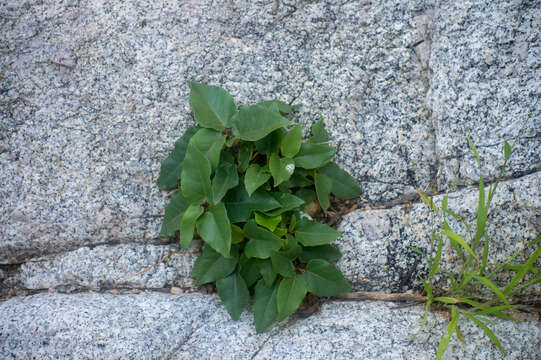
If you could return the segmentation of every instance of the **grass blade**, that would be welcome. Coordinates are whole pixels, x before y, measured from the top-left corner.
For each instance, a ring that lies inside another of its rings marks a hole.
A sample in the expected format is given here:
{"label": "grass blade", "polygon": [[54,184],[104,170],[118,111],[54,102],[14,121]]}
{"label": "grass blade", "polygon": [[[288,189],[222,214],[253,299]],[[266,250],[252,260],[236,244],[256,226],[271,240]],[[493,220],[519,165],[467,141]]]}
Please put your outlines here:
{"label": "grass blade", "polygon": [[440,341],[437,351],[436,356],[436,360],[441,360],[447,348],[450,341],[452,335],[456,330],[458,319],[458,315],[456,307],[452,306],[451,320],[448,324],[446,331],[447,333],[443,335]]}
{"label": "grass blade", "polygon": [[466,252],[476,259],[479,263],[479,258],[475,255],[473,251],[470,247],[461,236],[455,233],[447,226],[447,227],[443,232],[443,234],[447,236],[449,239],[456,242],[466,250]]}
{"label": "grass blade", "polygon": [[438,268],[439,262],[441,258],[443,242],[443,241],[440,235],[437,248],[436,253],[431,265],[428,277],[429,281],[433,278],[434,275]]}
{"label": "grass blade", "polygon": [[508,259],[502,264],[497,267],[487,276],[487,278],[491,278],[493,276],[512,261],[519,255],[527,249],[528,247],[536,245],[540,240],[541,242],[541,235],[539,235],[531,241],[523,248],[519,250]]}
{"label": "grass blade", "polygon": [[435,297],[434,300],[435,301],[441,302],[447,304],[456,304],[461,302],[459,299],[450,297]]}
{"label": "grass blade", "polygon": [[435,214],[435,215],[439,217],[439,214],[435,205],[431,198],[429,198],[423,193],[420,190],[416,189],[417,194],[418,194],[425,203]]}
{"label": "grass blade", "polygon": [[506,305],[510,306],[510,305],[505,296],[497,286],[492,282],[488,279],[484,277],[476,275],[472,277],[484,285],[488,288]]}
{"label": "grass blade", "polygon": [[411,336],[409,340],[411,343],[424,328],[427,322],[428,318],[428,314],[430,309],[431,303],[432,303],[430,299],[429,299],[426,304],[425,306],[425,310],[422,322],[420,327],[412,337]]}
{"label": "grass blade", "polygon": [[487,234],[485,234],[484,241],[483,251],[481,261],[480,276],[483,276],[485,271],[487,262],[489,245],[489,238]]}
{"label": "grass blade", "polygon": [[508,294],[512,289],[514,287],[522,280],[537,259],[541,254],[541,247],[538,247],[534,252],[528,259],[523,266],[512,279],[506,287],[503,292],[504,294]]}
{"label": "grass blade", "polygon": [[541,276],[539,276],[517,287],[511,291],[508,295],[511,297],[515,294],[519,292],[523,289],[527,287],[541,282]]}
{"label": "grass blade", "polygon": [[459,310],[463,314],[476,324],[483,330],[504,356],[506,355],[506,354],[505,350],[500,342],[493,332],[480,320],[478,319],[473,315],[465,311]]}

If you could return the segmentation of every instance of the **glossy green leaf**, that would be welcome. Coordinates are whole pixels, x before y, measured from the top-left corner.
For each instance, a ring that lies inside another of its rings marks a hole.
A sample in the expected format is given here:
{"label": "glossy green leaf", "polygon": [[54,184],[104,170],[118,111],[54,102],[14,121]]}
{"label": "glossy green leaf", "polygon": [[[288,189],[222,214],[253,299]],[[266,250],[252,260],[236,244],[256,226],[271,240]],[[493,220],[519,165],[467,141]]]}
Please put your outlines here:
{"label": "glossy green leaf", "polygon": [[294,159],[296,166],[301,168],[308,169],[312,169],[321,167],[329,163],[331,159],[334,155],[337,150],[333,147],[322,144],[310,144],[306,143],[301,146],[300,150]]}
{"label": "glossy green leaf", "polygon": [[273,268],[270,260],[268,259],[260,260],[262,259],[257,259],[257,268],[265,283],[265,285],[269,287],[273,285],[276,279],[278,274]]}
{"label": "glossy green leaf", "polygon": [[214,205],[220,202],[228,191],[238,185],[239,180],[236,165],[234,159],[232,155],[224,151],[221,156],[221,160],[214,177],[212,181],[212,190]]}
{"label": "glossy green leaf", "polygon": [[291,260],[287,255],[281,252],[271,251],[271,259],[272,269],[277,273],[285,277],[292,277],[295,273],[295,269],[293,264]]}
{"label": "glossy green leaf", "polygon": [[189,102],[194,114],[195,119],[202,127],[214,129],[220,131],[230,126],[230,120],[236,112],[236,106],[233,98],[227,91],[220,87],[191,82],[190,85],[190,98]]}
{"label": "glossy green leaf", "polygon": [[261,189],[257,190],[250,197],[244,188],[244,184],[241,181],[241,184],[227,193],[223,200],[226,206],[230,221],[234,223],[243,222],[247,221],[253,211],[269,211],[280,207],[280,203],[269,193]]}
{"label": "glossy green leaf", "polygon": [[326,244],[328,245],[324,245],[309,247],[303,247],[302,252],[299,257],[299,258],[303,263],[307,263],[311,260],[316,259],[320,259],[325,260],[331,262],[338,260],[342,255],[340,251],[334,246]]}
{"label": "glossy green leaf", "polygon": [[315,246],[328,244],[336,239],[342,234],[325,224],[318,223],[318,222],[306,219],[302,219],[297,222],[295,235],[297,240],[304,246]]}
{"label": "glossy green leaf", "polygon": [[250,195],[261,186],[267,182],[271,176],[271,175],[267,167],[261,167],[256,164],[251,164],[248,168],[245,175],[244,181],[246,189],[249,195]]}
{"label": "glossy green leaf", "polygon": [[190,204],[187,199],[183,197],[181,192],[179,191],[172,196],[165,210],[165,215],[163,220],[161,229],[160,233],[160,237],[170,237],[174,235],[177,230],[179,230],[182,218],[186,210]]}
{"label": "glossy green leaf", "polygon": [[240,273],[249,288],[258,281],[262,277],[259,271],[259,267],[258,262],[259,264],[260,259],[248,258],[243,254],[239,260],[240,264]]}
{"label": "glossy green leaf", "polygon": [[302,130],[299,124],[297,124],[290,130],[287,133],[284,137],[281,143],[281,152],[284,157],[293,158],[299,151],[301,146],[302,140]]}
{"label": "glossy green leaf", "polygon": [[321,115],[320,118],[317,122],[312,125],[312,130],[311,128],[312,136],[308,139],[308,143],[315,144],[323,144],[328,143],[329,139],[329,135],[327,131],[325,130],[324,125],[323,118]]}
{"label": "glossy green leaf", "polygon": [[244,233],[244,231],[239,226],[232,224],[231,224],[232,244],[235,244],[243,242],[245,238]]}
{"label": "glossy green leaf", "polygon": [[253,144],[251,143],[247,143],[245,142],[240,145],[237,157],[239,168],[240,171],[245,172],[248,167],[253,154]]}
{"label": "glossy green leaf", "polygon": [[318,259],[315,259],[308,262],[307,266],[304,273],[308,287],[308,291],[318,296],[334,296],[342,293],[346,293],[352,291],[349,283],[338,269],[330,263],[326,261]]}
{"label": "glossy green leaf", "polygon": [[231,237],[231,225],[227,215],[226,209],[223,203],[220,203],[214,206],[210,206],[207,211],[201,216],[197,222],[197,231],[204,241],[214,249],[225,257],[230,257],[230,249],[232,240]]}
{"label": "glossy green leaf", "polygon": [[332,180],[326,175],[317,171],[316,171],[314,176],[314,180],[316,191],[318,201],[324,214],[327,215],[327,211],[330,206],[330,201],[329,197],[331,192],[332,186]]}
{"label": "glossy green leaf", "polygon": [[274,232],[278,224],[282,221],[282,217],[280,215],[272,217],[266,216],[262,214],[256,212],[255,215],[255,220],[257,224],[266,228],[272,232]]}
{"label": "glossy green leaf", "polygon": [[196,134],[194,134],[190,141],[190,145],[195,146],[209,161],[211,165],[213,171],[216,169],[220,160],[220,154],[222,149],[225,142],[226,137],[219,132],[209,129],[203,128],[198,130]]}
{"label": "glossy green leaf", "polygon": [[283,128],[279,128],[254,143],[257,150],[260,154],[270,155],[273,153],[278,152],[283,135],[285,131]]}
{"label": "glossy green leaf", "polygon": [[290,113],[294,111],[297,108],[301,106],[299,105],[290,105],[279,100],[268,100],[270,101],[265,101],[258,103],[258,104],[263,106],[271,110],[275,109],[281,113],[285,115]]}
{"label": "glossy green leaf", "polygon": [[243,140],[252,141],[256,141],[261,139],[276,129],[289,125],[289,121],[278,113],[269,110],[263,106],[259,105],[254,105],[241,108],[231,119],[231,123],[236,136],[237,135]]}
{"label": "glossy green leaf", "polygon": [[298,208],[304,204],[303,199],[286,192],[276,192],[271,195],[280,203],[280,207],[276,209],[266,212],[267,216],[276,216],[284,213],[285,212],[293,210]]}
{"label": "glossy green leaf", "polygon": [[197,258],[192,271],[192,277],[196,280],[196,284],[200,285],[218,280],[224,278],[233,272],[237,264],[237,258],[236,254],[230,258],[225,258],[207,245],[203,249],[202,254]]}
{"label": "glossy green leaf", "polygon": [[349,199],[358,198],[361,194],[361,189],[359,185],[351,175],[333,162],[330,163],[319,169],[318,170],[319,173],[324,174],[330,178],[332,182],[332,186],[331,191],[337,198],[342,199]]}
{"label": "glossy green leaf", "polygon": [[161,163],[160,174],[157,181],[158,187],[162,190],[170,190],[178,187],[179,182],[182,170],[182,168],[188,144],[191,138],[197,131],[199,127],[191,126],[185,132],[175,143],[174,148],[170,155]]}
{"label": "glossy green leaf", "polygon": [[211,183],[210,179],[211,171],[211,166],[209,160],[191,142],[187,149],[181,176],[181,187],[183,196],[192,203],[200,204],[212,198],[211,191]]}
{"label": "glossy green leaf", "polygon": [[278,287],[276,284],[271,287],[267,287],[261,279],[257,284],[255,290],[254,303],[253,307],[254,315],[254,320],[257,333],[262,333],[275,321],[278,315],[277,304],[277,297]]}
{"label": "glossy green leaf", "polygon": [[307,293],[308,289],[304,274],[303,276],[298,274],[290,278],[283,279],[280,283],[278,289],[277,297],[278,317],[278,321],[281,321],[296,311]]}
{"label": "glossy green leaf", "polygon": [[312,202],[316,199],[317,196],[315,191],[311,189],[306,188],[302,188],[295,193],[295,197],[296,196],[304,201],[304,204],[308,204]]}
{"label": "glossy green leaf", "polygon": [[281,238],[282,237],[286,235],[289,229],[285,228],[278,227],[272,232],[276,235]]}
{"label": "glossy green leaf", "polygon": [[233,320],[238,320],[249,301],[250,296],[247,285],[244,280],[238,272],[234,272],[228,276],[216,282],[218,293],[225,307]]}
{"label": "glossy green leaf", "polygon": [[195,223],[198,218],[203,214],[204,210],[202,206],[194,204],[191,204],[185,211],[181,221],[180,228],[180,244],[183,249],[187,249],[190,245],[192,241],[194,233]]}
{"label": "glossy green leaf", "polygon": [[292,175],[295,168],[295,164],[293,160],[289,158],[281,158],[274,152],[270,157],[269,162],[269,166],[270,172],[273,178],[275,187],[279,185],[283,182],[288,180]]}
{"label": "glossy green leaf", "polygon": [[281,191],[286,191],[281,189],[288,189],[297,187],[301,188],[302,187],[306,187],[310,186],[314,184],[312,180],[306,177],[305,175],[299,174],[299,171],[305,169],[296,168],[293,174],[289,180],[283,182],[280,186]]}
{"label": "glossy green leaf", "polygon": [[245,246],[244,251],[247,257],[252,257],[264,259],[269,258],[272,250],[276,251],[280,249],[281,245],[280,238],[269,231],[256,225],[255,221],[251,220],[245,224],[244,229],[245,235],[250,239]]}

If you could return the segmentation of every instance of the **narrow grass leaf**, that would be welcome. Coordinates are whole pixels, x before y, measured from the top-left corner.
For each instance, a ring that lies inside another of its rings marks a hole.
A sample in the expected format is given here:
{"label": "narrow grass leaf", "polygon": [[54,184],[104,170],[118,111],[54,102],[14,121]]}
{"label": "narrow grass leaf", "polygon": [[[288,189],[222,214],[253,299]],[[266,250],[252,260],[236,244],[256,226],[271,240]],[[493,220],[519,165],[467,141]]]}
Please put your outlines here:
{"label": "narrow grass leaf", "polygon": [[537,259],[541,254],[541,247],[538,247],[533,253],[527,260],[523,266],[512,279],[505,288],[503,292],[504,294],[508,294],[516,285],[520,283],[529,270],[533,265]]}
{"label": "narrow grass leaf", "polygon": [[485,277],[475,275],[472,277],[484,285],[492,291],[504,304],[509,305],[510,305],[504,294],[501,291],[495,284]]}
{"label": "narrow grass leaf", "polygon": [[493,332],[480,320],[473,315],[468,312],[460,310],[462,311],[459,312],[467,317],[481,328],[487,335],[490,339],[496,346],[505,357],[506,353],[505,350],[500,342]]}
{"label": "narrow grass leaf", "polygon": [[479,258],[475,255],[473,251],[470,247],[461,236],[457,234],[450,229],[449,228],[443,231],[444,236],[445,235],[450,239],[456,242],[462,247],[466,250],[466,252],[476,259],[479,262]]}

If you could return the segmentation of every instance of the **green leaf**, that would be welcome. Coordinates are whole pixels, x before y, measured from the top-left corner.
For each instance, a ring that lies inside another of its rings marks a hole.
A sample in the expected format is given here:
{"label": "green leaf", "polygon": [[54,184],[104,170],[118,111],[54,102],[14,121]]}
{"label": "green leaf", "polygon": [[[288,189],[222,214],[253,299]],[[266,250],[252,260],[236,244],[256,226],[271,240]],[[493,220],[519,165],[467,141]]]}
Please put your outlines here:
{"label": "green leaf", "polygon": [[236,106],[233,98],[227,91],[220,87],[216,86],[211,86],[194,82],[190,82],[190,98],[189,103],[194,112],[195,119],[202,127],[214,129],[220,131],[230,126],[230,120],[236,112]]}
{"label": "green leaf", "polygon": [[227,277],[219,280],[216,283],[218,293],[228,312],[233,320],[238,320],[249,301],[250,295],[246,284],[244,280],[238,272],[234,272]]}
{"label": "green leaf", "polygon": [[255,220],[257,224],[262,226],[266,228],[272,232],[274,232],[278,224],[282,221],[282,217],[280,215],[273,217],[266,216],[256,212],[255,215]]}
{"label": "green leaf", "polygon": [[265,283],[268,287],[272,286],[275,281],[277,276],[277,272],[275,272],[273,268],[270,260],[266,259],[265,260],[257,259],[257,266],[258,270],[262,277]]}
{"label": "green leaf", "polygon": [[240,259],[240,273],[249,288],[250,287],[257,282],[261,277],[259,270],[259,259],[252,258],[248,258],[243,254]]}
{"label": "green leaf", "polygon": [[317,196],[315,191],[311,189],[306,188],[302,188],[295,193],[296,194],[294,195],[303,200],[305,204],[309,204],[315,200]]}
{"label": "green leaf", "polygon": [[308,262],[304,275],[305,275],[308,287],[308,291],[318,296],[334,296],[343,293],[351,292],[351,287],[340,271],[330,263],[326,261],[318,259],[315,259]]}
{"label": "green leaf", "polygon": [[269,172],[267,167],[261,167],[257,164],[251,164],[248,168],[246,172],[244,181],[248,195],[250,195],[261,186],[267,182],[271,176],[270,172]]}
{"label": "green leaf", "polygon": [[461,246],[473,257],[479,261],[480,261],[478,257],[474,253],[470,247],[461,236],[455,233],[450,229],[448,228],[443,231],[443,234],[453,241],[457,242],[460,246]]}
{"label": "green leaf", "polygon": [[194,204],[191,204],[185,211],[181,221],[180,228],[180,244],[183,249],[187,249],[190,245],[193,238],[194,231],[195,225],[196,220],[203,214],[204,210],[202,206]]}
{"label": "green leaf", "polygon": [[174,235],[177,230],[179,230],[180,226],[184,213],[190,204],[182,195],[180,191],[174,194],[171,198],[165,210],[165,215],[163,220],[161,229],[160,233],[160,237],[170,237]]}
{"label": "green leaf", "polygon": [[458,316],[456,306],[452,306],[451,320],[448,324],[446,332],[442,337],[439,344],[436,355],[436,360],[441,360],[447,348],[450,341],[452,335],[456,330],[458,320]]}
{"label": "green leaf", "polygon": [[232,244],[235,244],[240,243],[244,241],[244,231],[239,226],[232,224],[231,224]]}
{"label": "green leaf", "polygon": [[226,206],[230,221],[234,223],[243,222],[247,221],[253,211],[269,211],[278,208],[280,204],[271,194],[261,189],[255,191],[250,197],[244,188],[244,184],[241,182],[238,186],[228,192],[224,198],[224,201]]}
{"label": "green leaf", "polygon": [[202,254],[197,259],[194,265],[191,276],[196,280],[196,284],[200,285],[218,280],[224,278],[233,272],[237,264],[237,255],[230,258],[226,258],[222,256],[207,245],[203,249]]}
{"label": "green leaf", "polygon": [[179,182],[183,164],[188,144],[191,138],[197,131],[199,127],[191,126],[185,132],[175,143],[174,148],[170,155],[161,163],[160,174],[157,181],[158,187],[162,190],[167,190],[177,188]]}
{"label": "green leaf", "polygon": [[274,180],[274,185],[275,187],[279,185],[283,182],[288,180],[293,173],[295,168],[295,164],[293,160],[289,158],[281,158],[274,152],[270,157],[269,162],[269,166],[270,172]]}
{"label": "green leaf", "polygon": [[359,185],[354,178],[336,164],[334,162],[330,162],[330,163],[326,165],[318,170],[321,174],[324,174],[330,178],[332,182],[332,186],[331,191],[337,198],[342,199],[349,199],[358,198],[361,194],[361,189]]}
{"label": "green leaf", "polygon": [[254,315],[254,320],[257,333],[263,333],[276,319],[278,314],[277,305],[277,298],[278,286],[267,287],[261,279],[257,284],[255,290],[254,303],[253,307]]}
{"label": "green leaf", "polygon": [[221,157],[222,157],[221,161],[216,171],[216,173],[212,181],[212,189],[214,204],[219,203],[228,191],[238,185],[239,180],[236,166],[232,155],[226,152],[223,152]]}
{"label": "green leaf", "polygon": [[459,312],[467,317],[481,328],[487,335],[500,351],[501,352],[504,357],[506,354],[505,350],[500,342],[493,332],[480,320],[473,315],[466,311],[459,310]]}
{"label": "green leaf", "polygon": [[239,153],[238,151],[237,157],[239,168],[240,171],[245,172],[248,167],[253,154],[253,144],[251,143],[244,142],[240,145],[239,149]]}
{"label": "green leaf", "polygon": [[295,275],[295,269],[293,264],[291,260],[287,255],[280,252],[272,251],[271,253],[271,257],[272,269],[277,273],[285,277],[291,277]]}
{"label": "green leaf", "polygon": [[327,213],[327,209],[329,208],[330,204],[329,196],[332,188],[332,180],[326,175],[316,171],[315,174],[314,179],[316,190],[317,197],[321,207],[326,217]]}
{"label": "green leaf", "polygon": [[301,106],[299,105],[290,105],[279,100],[268,100],[270,101],[265,101],[258,103],[258,104],[263,106],[271,110],[277,109],[279,112],[285,115],[290,113],[294,111],[297,108]]}
{"label": "green leaf", "polygon": [[315,246],[327,244],[337,239],[341,234],[341,233],[335,230],[327,225],[306,219],[302,219],[297,222],[296,231],[296,238],[302,245],[307,246]]}
{"label": "green leaf", "polygon": [[271,232],[256,225],[255,221],[251,220],[245,224],[244,229],[245,235],[250,239],[243,250],[247,257],[254,257],[264,259],[269,258],[272,250],[276,251],[280,249],[281,245],[280,238],[275,235]]}
{"label": "green leaf", "polygon": [[282,188],[286,189],[298,187],[305,187],[313,185],[313,181],[309,179],[304,175],[303,175],[298,172],[305,169],[296,168],[295,171],[292,176],[289,180],[285,181],[280,185],[281,190],[282,192]]}
{"label": "green leaf", "polygon": [[300,151],[298,153],[294,158],[296,166],[301,168],[308,169],[312,169],[321,167],[327,164],[335,154],[336,149],[330,146],[322,144],[310,144],[306,143],[301,145]]}
{"label": "green leaf", "polygon": [[475,275],[472,277],[484,285],[488,288],[506,305],[510,306],[510,305],[504,294],[501,291],[495,284],[488,279],[480,276]]}
{"label": "green leaf", "polygon": [[316,259],[320,259],[325,260],[331,262],[338,260],[342,255],[339,250],[335,247],[327,244],[327,245],[316,246],[310,247],[306,247],[302,248],[302,252],[299,257],[300,261],[307,264],[310,260]]}
{"label": "green leaf", "polygon": [[282,127],[269,134],[263,138],[259,140],[254,143],[257,151],[261,154],[269,155],[273,153],[278,152],[283,135],[285,131]]}
{"label": "green leaf", "polygon": [[286,235],[289,229],[285,228],[278,227],[272,232],[276,235],[281,238],[282,237]]}
{"label": "green leaf", "polygon": [[190,145],[195,146],[209,161],[211,165],[213,171],[217,168],[220,158],[221,151],[225,142],[226,137],[220,133],[216,131],[209,129],[203,128],[198,130],[196,134],[194,134],[190,141]]}
{"label": "green leaf", "polygon": [[509,160],[509,159],[511,155],[512,149],[510,144],[506,141],[504,141],[504,154],[505,160]]}
{"label": "green leaf", "polygon": [[533,267],[533,265],[537,259],[541,254],[541,247],[538,247],[528,259],[525,263],[515,275],[505,288],[502,294],[508,294],[525,276]]}
{"label": "green leaf", "polygon": [[312,126],[312,135],[308,140],[309,143],[314,144],[323,144],[328,142],[329,140],[329,136],[328,132],[324,129],[324,125],[323,118],[320,114],[320,119],[315,123]]}
{"label": "green leaf", "polygon": [[293,277],[284,279],[280,282],[278,289],[277,297],[278,317],[278,321],[281,321],[296,311],[306,295],[308,290],[306,281],[304,275],[298,275],[298,274]]}
{"label": "green leaf", "polygon": [[230,257],[231,237],[231,225],[227,215],[226,209],[223,203],[220,203],[214,206],[210,206],[207,212],[205,212],[197,222],[197,231],[204,241],[214,249],[225,257]]}
{"label": "green leaf", "polygon": [[297,124],[289,131],[287,133],[282,141],[281,146],[281,152],[283,156],[291,158],[295,156],[299,151],[301,146],[302,140],[302,130],[299,124]]}
{"label": "green leaf", "polygon": [[286,237],[287,239],[287,244],[283,250],[282,249],[281,254],[287,257],[291,260],[295,260],[301,254],[302,250],[301,246],[299,245],[294,237],[288,234]]}
{"label": "green leaf", "polygon": [[211,183],[210,179],[211,171],[211,165],[207,158],[191,142],[188,147],[183,166],[181,177],[181,184],[182,194],[192,203],[200,204],[211,199]]}
{"label": "green leaf", "polygon": [[280,203],[280,207],[265,213],[269,216],[276,216],[284,213],[285,212],[293,210],[298,208],[304,204],[304,200],[291,194],[286,192],[276,192],[271,195]]}
{"label": "green leaf", "polygon": [[253,105],[251,106],[243,107],[235,114],[231,120],[232,127],[242,140],[252,141],[256,141],[261,139],[270,133],[275,130],[289,125],[289,121],[278,113],[271,111],[260,105]]}

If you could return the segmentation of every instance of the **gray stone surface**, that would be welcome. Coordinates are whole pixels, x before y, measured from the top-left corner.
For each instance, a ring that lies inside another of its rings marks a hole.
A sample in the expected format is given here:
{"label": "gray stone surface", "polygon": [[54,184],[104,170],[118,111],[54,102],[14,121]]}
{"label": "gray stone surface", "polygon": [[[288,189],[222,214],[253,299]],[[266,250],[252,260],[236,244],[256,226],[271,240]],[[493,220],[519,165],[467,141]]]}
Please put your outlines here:
{"label": "gray stone surface", "polygon": [[[55,289],[65,291],[72,291],[84,289],[98,290],[123,288],[142,289],[163,288],[175,286],[180,287],[191,287],[195,284],[189,275],[196,257],[194,254],[174,253],[179,250],[177,245],[147,245],[123,244],[115,246],[104,245],[93,248],[85,247],[58,255],[52,255],[40,258],[36,258],[22,264],[12,276],[4,281],[6,287],[27,290]],[[136,275],[147,267],[148,270]]]}
{"label": "gray stone surface", "polygon": [[[408,339],[417,328],[422,318],[422,307],[395,308],[395,304],[375,302],[330,302],[323,305],[319,312],[307,318],[292,319],[271,328],[269,332],[257,336],[252,323],[252,316],[244,313],[238,322],[231,321],[217,297],[195,293],[180,295],[148,294],[142,295],[113,295],[85,294],[75,295],[45,294],[15,298],[0,304],[0,355],[3,359],[36,357],[42,359],[72,358],[85,359],[105,358],[238,359],[322,359],[326,358],[347,359],[434,359],[435,350],[445,327],[445,317],[440,314],[430,314],[427,331],[421,334],[415,342],[409,344]],[[539,359],[539,349],[541,345],[541,327],[539,322],[523,322],[519,323],[496,321],[492,327],[508,353],[506,359]],[[459,325],[468,342],[466,347],[453,338],[446,359],[498,359],[503,358],[485,335],[468,322],[461,320]]]}
{"label": "gray stone surface", "polygon": [[512,141],[528,114],[533,109],[532,118],[527,122],[506,175],[513,176],[540,170],[541,162],[541,120],[541,103],[534,109],[537,95],[541,92],[539,81],[541,77],[541,1],[516,1],[467,0],[440,2],[432,22],[430,59],[431,83],[427,98],[427,105],[432,111],[436,128],[436,151],[439,162],[438,183],[442,189],[457,183],[470,183],[479,181],[474,158],[469,150],[465,136],[470,136],[484,159],[483,170],[486,177],[494,178],[499,171],[498,167],[503,161],[503,140]]}
{"label": "gray stone surface", "polygon": [[355,2],[340,4],[302,2],[295,6],[282,3],[275,9],[272,1],[223,3],[199,2],[100,2],[10,2],[2,11],[5,56],[0,63],[2,78],[2,149],[0,156],[2,188],[0,194],[3,203],[0,263],[20,262],[30,257],[101,243],[156,242],[165,201],[155,185],[160,163],[170,151],[175,140],[192,121],[189,114],[187,80],[197,80],[225,86],[242,104],[272,97],[304,103],[299,120],[305,125],[315,121],[319,113],[324,114],[334,144],[341,144],[337,161],[355,175],[365,189],[365,197],[377,202],[394,199],[431,179],[433,158],[430,122],[423,107],[425,89],[412,45],[426,35],[417,24],[426,6],[408,1],[397,4]]}
{"label": "gray stone surface", "polygon": [[[356,289],[376,291],[399,292],[421,288],[421,283],[417,276],[427,274],[426,261],[408,246],[414,246],[428,252],[432,230],[432,221],[431,212],[424,203],[420,202],[410,205],[398,206],[388,209],[355,211],[345,216],[339,228],[344,234],[337,244],[344,254],[338,265]],[[492,204],[488,219],[487,232],[491,241],[488,258],[495,263],[500,263],[522,248],[540,233],[539,212],[541,205],[541,173],[538,172],[521,178],[500,183]],[[463,218],[475,229],[478,190],[474,188],[468,188],[449,194],[448,208]],[[443,269],[453,272],[458,271],[459,260],[446,241],[440,265]],[[541,294],[541,285],[537,284],[524,293],[533,296],[533,300],[539,301]],[[468,239],[468,233],[465,227],[449,221],[450,225],[454,231]],[[440,208],[443,195],[434,196],[434,201]],[[509,280],[509,275],[501,277],[499,281]],[[517,261],[525,261],[525,257],[517,257]],[[444,288],[445,284],[441,283],[439,288]]]}

